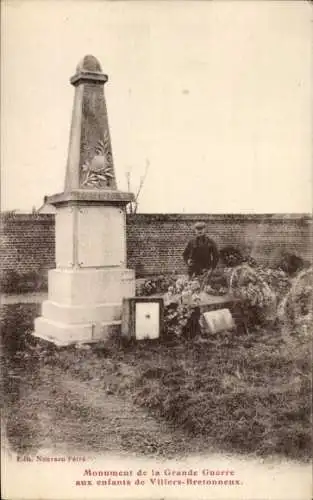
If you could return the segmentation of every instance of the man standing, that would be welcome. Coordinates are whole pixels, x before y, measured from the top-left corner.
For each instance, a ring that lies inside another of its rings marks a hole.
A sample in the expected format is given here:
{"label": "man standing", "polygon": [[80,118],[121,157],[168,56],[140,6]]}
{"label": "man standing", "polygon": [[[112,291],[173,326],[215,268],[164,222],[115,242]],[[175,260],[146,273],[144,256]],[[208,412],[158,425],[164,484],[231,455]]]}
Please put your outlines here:
{"label": "man standing", "polygon": [[183,258],[188,267],[188,272],[189,278],[199,275],[205,270],[214,270],[218,264],[219,255],[217,247],[214,241],[205,234],[205,230],[206,226],[204,222],[199,222],[195,224],[195,229],[196,235],[188,243],[183,253]]}

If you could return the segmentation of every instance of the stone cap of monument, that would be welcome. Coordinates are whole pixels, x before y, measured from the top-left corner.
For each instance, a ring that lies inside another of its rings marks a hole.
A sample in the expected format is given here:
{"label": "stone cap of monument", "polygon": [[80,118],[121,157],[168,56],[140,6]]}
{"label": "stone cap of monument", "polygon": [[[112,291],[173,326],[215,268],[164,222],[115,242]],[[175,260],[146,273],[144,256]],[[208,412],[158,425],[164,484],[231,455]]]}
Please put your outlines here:
{"label": "stone cap of monument", "polygon": [[47,197],[46,203],[53,205],[58,205],[71,202],[78,202],[99,203],[103,204],[107,203],[110,204],[114,203],[114,204],[123,206],[130,202],[134,201],[134,196],[132,193],[115,190],[95,190],[77,189],[71,190],[73,191],[55,194]]}
{"label": "stone cap of monument", "polygon": [[108,76],[102,72],[101,65],[97,59],[97,58],[92,55],[86,55],[78,64],[76,68],[76,72],[74,76],[71,77],[70,82],[75,86],[84,81],[89,81],[100,82],[104,83],[108,81]]}

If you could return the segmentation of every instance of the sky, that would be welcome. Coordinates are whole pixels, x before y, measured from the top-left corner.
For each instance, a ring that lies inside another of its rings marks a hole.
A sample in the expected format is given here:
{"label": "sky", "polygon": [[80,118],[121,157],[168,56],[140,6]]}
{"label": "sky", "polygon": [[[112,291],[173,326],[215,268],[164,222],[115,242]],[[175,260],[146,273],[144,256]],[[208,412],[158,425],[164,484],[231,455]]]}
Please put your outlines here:
{"label": "sky", "polygon": [[127,190],[126,173],[130,171],[132,188],[135,193],[147,164],[148,172],[139,200],[139,211],[149,213],[303,213],[312,211],[312,9],[308,1],[276,1],[157,1],[31,0],[3,0],[2,4],[1,29],[1,210],[40,208],[43,196],[63,192],[74,90],[69,81],[82,57],[89,53],[97,57],[109,79],[105,89],[118,189]]}

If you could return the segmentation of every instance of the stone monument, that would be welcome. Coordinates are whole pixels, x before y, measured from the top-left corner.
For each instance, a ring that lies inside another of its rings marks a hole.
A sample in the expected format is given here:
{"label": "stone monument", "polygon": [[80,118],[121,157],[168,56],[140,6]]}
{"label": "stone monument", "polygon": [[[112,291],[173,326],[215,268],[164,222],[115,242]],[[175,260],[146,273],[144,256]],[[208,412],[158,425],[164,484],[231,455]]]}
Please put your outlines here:
{"label": "stone monument", "polygon": [[107,75],[103,74],[98,59],[88,54],[78,65],[76,73],[70,80],[75,89],[75,94],[64,192],[47,197],[47,203],[56,206],[56,217],[55,237],[56,247],[56,269],[50,270],[48,277],[48,299],[42,303],[42,315],[35,320],[35,336],[50,341],[59,346],[64,346],[76,343],[88,343],[104,340],[111,334],[120,334],[122,304],[123,298],[135,296],[135,278],[134,271],[126,268],[126,205],[133,200],[133,194],[118,191],[116,182],[104,92],[104,85],[108,79]]}

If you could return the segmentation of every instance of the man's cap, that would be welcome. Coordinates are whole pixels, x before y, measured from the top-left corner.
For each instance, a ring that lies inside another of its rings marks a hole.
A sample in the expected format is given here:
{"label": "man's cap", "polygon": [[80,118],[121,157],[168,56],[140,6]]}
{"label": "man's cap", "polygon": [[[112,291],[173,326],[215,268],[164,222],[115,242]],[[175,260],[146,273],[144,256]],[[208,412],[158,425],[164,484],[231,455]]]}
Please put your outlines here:
{"label": "man's cap", "polygon": [[206,226],[207,225],[203,222],[197,222],[194,226],[195,229],[204,229]]}

